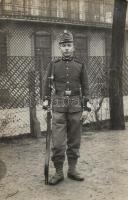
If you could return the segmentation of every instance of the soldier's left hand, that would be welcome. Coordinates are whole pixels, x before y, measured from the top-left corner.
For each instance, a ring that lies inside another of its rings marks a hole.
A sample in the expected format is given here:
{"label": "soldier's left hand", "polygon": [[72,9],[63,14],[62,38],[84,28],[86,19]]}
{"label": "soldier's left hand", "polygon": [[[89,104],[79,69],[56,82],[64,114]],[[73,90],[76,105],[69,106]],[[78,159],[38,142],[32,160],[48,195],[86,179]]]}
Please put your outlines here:
{"label": "soldier's left hand", "polygon": [[47,110],[48,104],[48,100],[44,100],[46,101],[43,101],[43,109],[46,110]]}
{"label": "soldier's left hand", "polygon": [[88,110],[86,110],[90,112],[91,110],[91,105],[89,101],[88,100],[87,105]]}
{"label": "soldier's left hand", "polygon": [[86,120],[88,116],[88,111],[83,111],[80,119],[82,122]]}

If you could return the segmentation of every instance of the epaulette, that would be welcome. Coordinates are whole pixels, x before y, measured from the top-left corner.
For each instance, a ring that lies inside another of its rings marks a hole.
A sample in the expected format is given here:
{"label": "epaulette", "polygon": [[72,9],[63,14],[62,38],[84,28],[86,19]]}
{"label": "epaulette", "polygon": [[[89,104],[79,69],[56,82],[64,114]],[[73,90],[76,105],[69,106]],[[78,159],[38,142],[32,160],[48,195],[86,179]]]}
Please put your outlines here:
{"label": "epaulette", "polygon": [[52,62],[55,63],[56,63],[62,60],[62,58],[61,57],[57,57],[53,59]]}
{"label": "epaulette", "polygon": [[81,60],[77,58],[74,58],[74,61],[80,64],[82,64]]}

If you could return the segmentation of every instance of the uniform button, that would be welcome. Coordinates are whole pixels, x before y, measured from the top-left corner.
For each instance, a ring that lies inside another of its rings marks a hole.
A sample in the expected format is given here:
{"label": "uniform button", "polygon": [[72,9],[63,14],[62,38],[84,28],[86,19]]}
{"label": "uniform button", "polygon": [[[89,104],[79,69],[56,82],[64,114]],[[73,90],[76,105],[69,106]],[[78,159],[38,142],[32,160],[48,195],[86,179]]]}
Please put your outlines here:
{"label": "uniform button", "polygon": [[66,67],[67,70],[70,68]]}
{"label": "uniform button", "polygon": [[66,82],[69,84],[69,81]]}
{"label": "uniform button", "polygon": [[69,76],[69,74],[66,75]]}

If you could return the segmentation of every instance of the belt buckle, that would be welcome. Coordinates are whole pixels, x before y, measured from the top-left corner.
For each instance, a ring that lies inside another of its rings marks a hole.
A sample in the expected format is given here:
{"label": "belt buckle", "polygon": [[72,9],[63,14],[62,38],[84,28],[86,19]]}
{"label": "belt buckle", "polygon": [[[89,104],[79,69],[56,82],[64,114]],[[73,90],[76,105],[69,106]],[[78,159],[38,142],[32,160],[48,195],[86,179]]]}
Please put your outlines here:
{"label": "belt buckle", "polygon": [[65,95],[70,96],[71,94],[71,90],[66,90],[65,93]]}

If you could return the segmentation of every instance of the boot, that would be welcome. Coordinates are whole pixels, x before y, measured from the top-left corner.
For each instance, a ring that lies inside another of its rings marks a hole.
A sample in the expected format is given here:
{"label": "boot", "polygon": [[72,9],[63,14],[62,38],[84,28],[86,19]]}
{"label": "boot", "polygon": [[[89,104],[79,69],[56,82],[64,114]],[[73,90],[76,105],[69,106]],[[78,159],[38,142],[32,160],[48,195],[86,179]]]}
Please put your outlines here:
{"label": "boot", "polygon": [[57,163],[59,164],[54,164],[56,171],[56,172],[51,178],[49,181],[49,185],[56,185],[64,180],[63,168],[63,164],[61,164]]}
{"label": "boot", "polygon": [[81,176],[81,175],[76,169],[77,160],[73,159],[72,159],[68,161],[69,167],[67,175],[68,177],[69,178],[73,180],[80,181],[84,181],[84,177]]}

